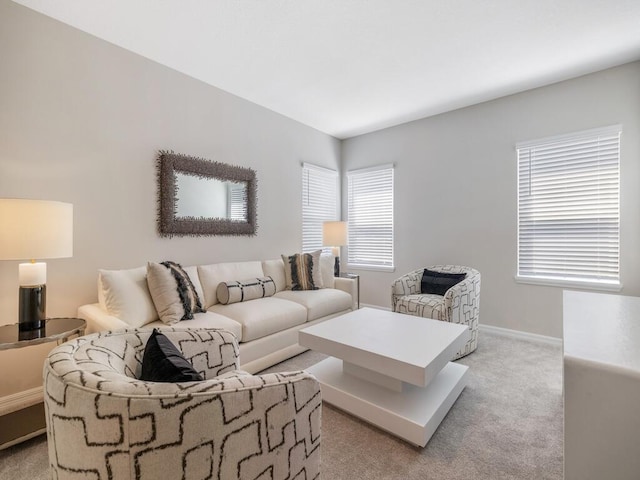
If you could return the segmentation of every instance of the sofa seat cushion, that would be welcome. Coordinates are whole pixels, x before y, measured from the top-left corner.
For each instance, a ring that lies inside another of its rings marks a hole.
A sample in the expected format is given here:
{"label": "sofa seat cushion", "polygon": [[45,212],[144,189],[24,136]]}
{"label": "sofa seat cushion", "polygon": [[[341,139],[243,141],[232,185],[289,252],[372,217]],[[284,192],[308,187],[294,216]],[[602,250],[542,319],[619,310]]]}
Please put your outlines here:
{"label": "sofa seat cushion", "polygon": [[[216,328],[225,330],[234,334],[239,343],[242,339],[242,325],[239,323],[223,315],[209,311],[202,313],[194,313],[193,319],[181,321],[171,325],[171,328],[178,329],[207,328]],[[144,330],[156,328],[161,329],[168,326],[160,320],[144,325]]]}
{"label": "sofa seat cushion", "polygon": [[297,291],[287,290],[276,293],[275,297],[294,302],[304,307],[307,311],[307,321],[311,321],[342,311],[351,309],[352,305],[352,296],[341,290],[326,288],[325,289],[302,291]]}
{"label": "sofa seat cushion", "polygon": [[401,297],[397,302],[395,312],[439,320],[446,320],[445,312],[444,297],[436,294],[414,294]]}
{"label": "sofa seat cushion", "polygon": [[274,297],[269,297],[227,305],[217,304],[210,307],[209,311],[228,317],[242,325],[242,342],[246,342],[305,323],[307,316],[307,311],[301,304]]}

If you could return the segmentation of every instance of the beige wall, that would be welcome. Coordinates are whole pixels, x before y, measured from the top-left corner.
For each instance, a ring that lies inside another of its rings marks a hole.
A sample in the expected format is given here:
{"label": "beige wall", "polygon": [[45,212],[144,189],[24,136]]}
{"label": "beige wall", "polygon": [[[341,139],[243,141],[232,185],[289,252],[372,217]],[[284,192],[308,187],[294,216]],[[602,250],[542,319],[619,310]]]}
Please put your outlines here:
{"label": "beige wall", "polygon": [[[309,162],[334,169],[339,167],[339,140],[105,42],[6,0],[0,0],[0,197],[42,198],[69,202],[74,205],[74,258],[48,260],[48,316],[74,316],[79,305],[96,301],[96,272],[98,268],[127,268],[143,265],[149,260],[173,260],[186,264],[270,258],[301,249],[301,162]],[[251,237],[160,238],[156,232],[156,152],[163,149],[251,168],[258,173],[258,236]],[[17,318],[18,261],[0,262],[0,324],[14,323]],[[10,389],[7,372],[21,362],[0,352],[2,388]],[[29,347],[22,355],[35,355]],[[36,383],[40,372],[33,373]],[[25,378],[18,383],[25,388]]]}
{"label": "beige wall", "polygon": [[562,289],[515,283],[516,263],[516,142],[615,124],[623,124],[621,159],[621,276],[624,295],[640,295],[640,63],[636,62],[616,68],[346,140],[342,145],[343,171],[391,162],[395,162],[395,273],[361,271],[362,303],[390,306],[389,287],[392,281],[404,273],[430,264],[449,263],[475,266],[482,274],[480,323],[555,337],[562,336]]}

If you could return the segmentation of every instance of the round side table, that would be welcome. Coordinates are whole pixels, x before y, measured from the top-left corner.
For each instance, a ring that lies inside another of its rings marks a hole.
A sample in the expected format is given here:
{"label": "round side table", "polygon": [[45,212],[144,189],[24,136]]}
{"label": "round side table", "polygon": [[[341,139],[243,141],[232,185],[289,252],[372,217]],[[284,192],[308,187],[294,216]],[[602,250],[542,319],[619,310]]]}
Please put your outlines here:
{"label": "round side table", "polygon": [[60,344],[75,336],[83,336],[86,328],[86,321],[78,318],[51,318],[46,320],[45,326],[39,329],[24,331],[20,331],[18,323],[0,326],[0,350],[4,350],[51,342],[56,342]]}

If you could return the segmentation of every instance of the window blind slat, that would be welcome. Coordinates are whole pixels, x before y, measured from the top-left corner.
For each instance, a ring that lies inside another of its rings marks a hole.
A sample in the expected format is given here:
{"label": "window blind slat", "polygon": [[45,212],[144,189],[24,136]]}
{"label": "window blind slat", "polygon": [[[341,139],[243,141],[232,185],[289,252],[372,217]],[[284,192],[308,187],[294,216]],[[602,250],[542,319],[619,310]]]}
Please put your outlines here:
{"label": "window blind slat", "polygon": [[518,184],[518,275],[538,279],[619,282],[619,175],[620,129],[609,128],[577,133],[547,141],[529,142],[517,146]]}

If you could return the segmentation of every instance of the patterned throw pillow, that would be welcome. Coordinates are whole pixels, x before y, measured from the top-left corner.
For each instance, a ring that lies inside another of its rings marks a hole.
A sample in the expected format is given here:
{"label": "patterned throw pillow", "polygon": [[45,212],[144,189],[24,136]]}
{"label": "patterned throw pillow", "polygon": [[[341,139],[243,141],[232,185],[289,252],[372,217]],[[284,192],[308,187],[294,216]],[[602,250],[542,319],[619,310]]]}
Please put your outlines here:
{"label": "patterned throw pillow", "polygon": [[246,280],[238,281],[222,282],[218,284],[217,291],[217,295],[218,301],[222,304],[229,304],[251,300],[271,296],[276,293],[276,288],[275,283],[271,277],[261,277]]}
{"label": "patterned throw pillow", "polygon": [[[286,289],[294,291],[292,278],[293,266],[295,262],[299,261],[299,258],[304,255],[311,256],[311,275],[315,289],[323,288],[323,280],[321,266],[320,267],[321,249],[310,253],[290,255],[281,255],[285,268]],[[294,259],[294,263],[291,262],[292,257]],[[296,290],[302,290],[300,287]]]}
{"label": "patterned throw pillow", "polygon": [[180,265],[174,262],[167,261],[159,264],[151,262],[147,263],[147,281],[152,298],[160,319],[167,324],[173,324],[183,320],[193,319],[193,314],[204,312],[202,305],[195,288],[188,275]]}
{"label": "patterned throw pillow", "polygon": [[144,350],[140,380],[155,382],[170,382],[174,383],[179,382],[202,381],[203,377],[194,369],[192,365],[182,354],[178,349],[165,335],[154,329],[148,340]]}
{"label": "patterned throw pillow", "polygon": [[[286,257],[285,265],[290,269],[291,283],[291,290],[297,291],[308,290],[317,290],[319,287],[315,284],[313,275],[314,259],[312,255],[313,254],[306,253],[302,254],[296,254]],[[319,264],[317,269],[319,272]]]}

